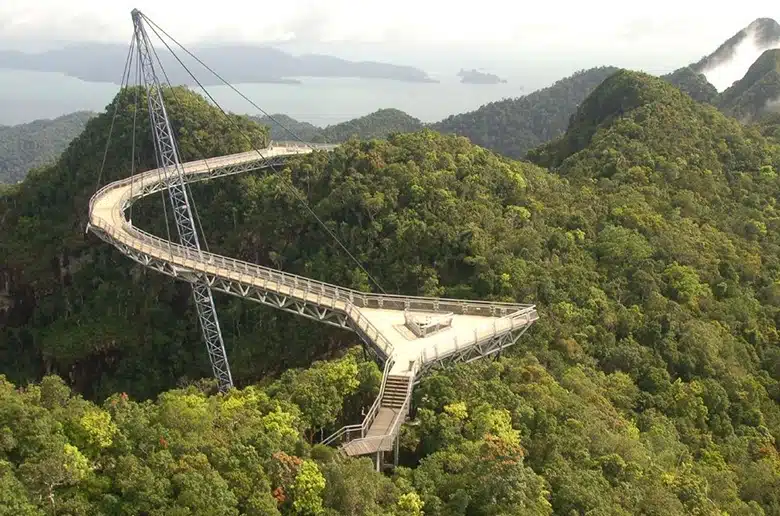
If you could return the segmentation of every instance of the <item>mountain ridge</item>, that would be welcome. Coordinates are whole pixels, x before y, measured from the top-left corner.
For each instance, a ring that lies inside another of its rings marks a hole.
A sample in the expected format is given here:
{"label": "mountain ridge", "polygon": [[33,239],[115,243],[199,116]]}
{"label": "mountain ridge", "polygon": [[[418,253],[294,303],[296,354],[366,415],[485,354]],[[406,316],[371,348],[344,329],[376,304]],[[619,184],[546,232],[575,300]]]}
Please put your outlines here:
{"label": "mountain ridge", "polygon": [[82,132],[88,120],[96,114],[88,111],[78,111],[52,119],[42,119],[23,124],[11,126],[0,126],[0,184],[7,183],[13,183],[23,180],[29,170],[48,164],[56,160],[71,142]]}
{"label": "mountain ridge", "polygon": [[473,111],[450,116],[429,126],[434,130],[466,136],[476,144],[490,148],[509,157],[520,158],[530,149],[560,134],[564,131],[572,113],[580,102],[601,82],[618,68],[607,66],[579,71],[547,87],[520,97],[491,102]]}
{"label": "mountain ridge", "polygon": [[[331,56],[312,54],[296,56],[272,47],[235,45],[207,46],[191,49],[205,63],[220,63],[220,75],[232,84],[249,83],[278,83],[299,84],[297,77],[353,77],[367,79],[386,79],[413,82],[437,82],[425,72],[415,67],[370,61],[351,61]],[[34,53],[27,53],[19,51],[0,51],[0,67],[47,72],[58,72],[86,81],[116,83],[121,71],[116,70],[116,63],[123,63],[128,49],[120,45],[95,43],[71,44],[58,49]],[[172,84],[196,85],[169,53],[160,53],[160,58]],[[200,80],[205,86],[222,85],[221,81],[209,73]],[[185,55],[181,60],[190,65],[195,62]]]}

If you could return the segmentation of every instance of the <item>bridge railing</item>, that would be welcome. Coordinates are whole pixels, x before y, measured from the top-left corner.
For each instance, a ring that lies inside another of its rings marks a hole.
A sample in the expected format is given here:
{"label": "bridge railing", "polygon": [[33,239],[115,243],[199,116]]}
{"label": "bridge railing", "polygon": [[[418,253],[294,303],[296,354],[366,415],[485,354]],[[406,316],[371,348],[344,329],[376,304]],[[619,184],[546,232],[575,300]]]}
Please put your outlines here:
{"label": "bridge railing", "polygon": [[388,361],[392,355],[393,347],[389,340],[383,335],[370,320],[363,315],[360,311],[352,302],[348,302],[346,306],[345,312],[350,318],[355,326],[372,342],[381,349]]}
{"label": "bridge railing", "polygon": [[[257,278],[264,280],[259,288],[268,289],[345,312],[347,307],[433,312],[451,312],[455,314],[509,317],[516,319],[536,310],[534,305],[490,301],[420,297],[409,297],[401,295],[365,293],[247,262],[203,251],[194,250],[152,235],[130,225],[121,213],[121,209],[132,203],[130,183],[134,182],[138,184],[133,196],[164,181],[157,168],[137,175],[117,181],[103,187],[90,199],[90,212],[91,224],[110,234],[113,239],[120,241],[127,246],[163,259],[178,257],[180,266],[192,268],[192,264],[185,264],[181,260],[189,260],[202,265],[198,270],[218,275],[217,267],[238,274],[241,281],[258,286]],[[116,204],[110,209],[119,209],[122,227],[116,227],[93,213],[96,200],[109,191],[126,187]],[[183,169],[187,175],[206,174],[216,166],[251,160],[253,152],[212,159],[208,165],[203,161],[184,163]],[[370,334],[382,349],[390,345],[376,328],[363,318],[360,328]],[[454,346],[466,345],[455,341]],[[144,244],[149,247],[139,248],[139,244]],[[215,267],[213,271],[208,270],[208,266]]]}
{"label": "bridge railing", "polygon": [[[280,148],[288,150],[290,154],[296,154],[307,153],[312,150],[330,150],[338,145],[324,144],[315,144],[307,146],[293,142],[276,142],[275,144],[263,149],[249,151],[226,156],[219,156],[182,163],[182,169],[185,174],[194,176],[209,173],[213,168],[239,162],[255,160],[259,161],[276,157],[274,153],[275,149]],[[90,214],[97,199],[108,191],[135,183],[141,184],[145,181],[151,179],[158,179],[163,176],[161,169],[153,169],[115,181],[104,186],[96,191],[91,198],[89,204]]]}
{"label": "bridge railing", "polygon": [[[225,257],[203,251],[198,257],[202,256],[210,263],[216,263],[215,260],[226,259],[243,271],[252,270],[265,277],[273,278],[295,288],[302,284],[309,285],[324,295],[328,295],[340,301],[348,301],[361,308],[368,308],[436,312],[451,312],[455,314],[496,316],[508,315],[535,306],[533,305],[492,301],[421,297],[409,297],[402,295],[366,293],[280,271],[275,269]],[[127,225],[127,228],[148,242],[191,259],[193,250],[154,236]],[[135,176],[138,187],[136,194],[146,187],[152,186],[161,180],[158,169],[155,169]],[[96,199],[110,190],[129,186],[133,178],[126,178],[102,187],[90,200],[90,213],[92,213]],[[196,163],[201,167],[195,168],[192,162],[184,164],[184,169],[187,175],[207,174],[216,162],[212,161],[209,168],[201,161]],[[121,197],[118,204],[121,208],[132,201],[129,188]],[[223,157],[226,163],[236,162],[239,158]],[[244,153],[249,158],[252,153]]]}
{"label": "bridge railing", "polygon": [[[122,233],[135,235],[136,239],[162,252],[158,258],[164,258],[168,255],[179,257],[243,274],[247,274],[268,280],[268,284],[276,284],[278,288],[273,290],[284,292],[280,287],[286,287],[291,295],[305,293],[322,295],[322,306],[337,308],[339,303],[349,303],[359,308],[371,308],[397,310],[415,310],[435,312],[448,312],[470,315],[501,315],[516,316],[531,309],[536,305],[476,300],[416,297],[410,297],[402,295],[366,293],[240,260],[204,251],[198,251],[158,237],[131,226],[123,219],[125,226],[124,231],[117,231],[116,228],[101,218],[93,216],[92,224],[106,231],[111,231],[112,237],[120,239]],[[122,242],[133,247],[133,238],[124,238]],[[332,307],[326,304],[331,301]]]}
{"label": "bridge railing", "polygon": [[272,140],[268,147],[302,148],[317,150],[330,150],[334,149],[340,145],[336,144],[309,143],[297,141],[282,141]]}

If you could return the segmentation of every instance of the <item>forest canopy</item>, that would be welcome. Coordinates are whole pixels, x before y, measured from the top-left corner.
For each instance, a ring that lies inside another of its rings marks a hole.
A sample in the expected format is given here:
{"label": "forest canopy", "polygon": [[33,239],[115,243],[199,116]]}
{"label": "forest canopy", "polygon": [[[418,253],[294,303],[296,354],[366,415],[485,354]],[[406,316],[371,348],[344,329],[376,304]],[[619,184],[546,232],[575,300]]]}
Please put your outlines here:
{"label": "forest canopy", "polygon": [[[401,464],[391,475],[374,474],[369,460],[348,459],[316,443],[319,430],[355,422],[378,390],[379,369],[354,348],[358,338],[233,298],[216,299],[239,389],[227,395],[215,394],[198,334],[186,285],[143,270],[100,241],[82,237],[85,201],[94,190],[95,150],[104,146],[108,114],[96,117],[55,166],[42,169],[0,196],[0,272],[6,285],[0,317],[0,359],[8,375],[0,385],[0,498],[16,514],[137,514],[503,514],[780,514],[780,351],[776,326],[780,316],[780,219],[776,206],[780,191],[780,145],[767,128],[745,126],[660,79],[636,72],[616,71],[583,100],[562,137],[529,153],[532,162],[513,161],[455,136],[425,130],[368,141],[351,140],[335,150],[297,158],[276,174],[258,172],[193,187],[206,238],[214,251],[357,288],[372,287],[282,184],[292,185],[389,292],[537,303],[541,318],[520,342],[501,357],[447,369],[425,378],[414,393],[413,424],[403,426]],[[198,96],[178,90],[183,108],[170,110],[187,157],[244,150],[246,145]],[[157,198],[134,207],[134,224],[165,234]],[[112,154],[111,178],[130,172],[128,142],[119,140]],[[120,97],[119,135],[132,130],[132,111]],[[262,142],[267,132],[245,118],[235,120]]]}

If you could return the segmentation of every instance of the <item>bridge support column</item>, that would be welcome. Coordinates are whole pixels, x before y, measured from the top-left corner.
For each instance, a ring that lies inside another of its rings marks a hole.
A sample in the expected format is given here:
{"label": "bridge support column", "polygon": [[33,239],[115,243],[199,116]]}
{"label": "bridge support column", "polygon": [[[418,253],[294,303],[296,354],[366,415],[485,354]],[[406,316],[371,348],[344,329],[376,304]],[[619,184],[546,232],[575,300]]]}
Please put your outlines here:
{"label": "bridge support column", "polygon": [[400,432],[396,435],[395,439],[394,448],[394,468],[398,468],[399,458],[399,452],[400,436]]}

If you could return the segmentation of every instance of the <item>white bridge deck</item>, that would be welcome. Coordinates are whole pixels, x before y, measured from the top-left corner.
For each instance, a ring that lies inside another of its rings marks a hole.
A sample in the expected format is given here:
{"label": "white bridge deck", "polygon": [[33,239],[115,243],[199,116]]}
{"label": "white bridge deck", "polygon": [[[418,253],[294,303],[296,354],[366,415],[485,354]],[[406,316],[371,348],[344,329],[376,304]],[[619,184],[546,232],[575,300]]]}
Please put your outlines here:
{"label": "white bridge deck", "polygon": [[[331,324],[352,329],[385,360],[393,356],[392,374],[421,375],[430,365],[449,359],[466,361],[498,351],[509,345],[538,318],[534,305],[363,293],[204,251],[200,252],[152,235],[134,227],[125,217],[125,210],[137,199],[168,187],[177,177],[165,178],[159,168],[108,184],[96,193],[90,201],[89,229],[136,261],[166,274],[192,282],[205,281],[214,289],[247,298]],[[278,144],[262,151],[262,156],[255,151],[186,163],[181,166],[187,183],[255,170],[281,163],[288,157],[311,152],[312,146]],[[421,339],[404,326],[405,310],[453,314],[451,325]],[[331,150],[334,145],[319,145],[314,149]]]}

